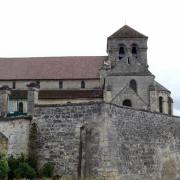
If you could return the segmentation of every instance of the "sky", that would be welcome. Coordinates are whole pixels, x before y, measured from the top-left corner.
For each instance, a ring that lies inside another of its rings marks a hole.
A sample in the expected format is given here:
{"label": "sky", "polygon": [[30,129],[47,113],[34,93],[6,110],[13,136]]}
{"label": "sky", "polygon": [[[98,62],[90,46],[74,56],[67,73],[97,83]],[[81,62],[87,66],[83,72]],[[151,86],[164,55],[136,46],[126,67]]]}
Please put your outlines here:
{"label": "sky", "polygon": [[106,55],[106,48],[107,38],[121,27],[126,24],[130,26],[149,37],[148,42],[148,62],[150,71],[156,76],[156,80],[162,84],[170,90],[174,101],[174,115],[180,115],[180,19],[180,0],[91,0],[0,0],[0,57],[19,57],[52,56],[87,56]]}

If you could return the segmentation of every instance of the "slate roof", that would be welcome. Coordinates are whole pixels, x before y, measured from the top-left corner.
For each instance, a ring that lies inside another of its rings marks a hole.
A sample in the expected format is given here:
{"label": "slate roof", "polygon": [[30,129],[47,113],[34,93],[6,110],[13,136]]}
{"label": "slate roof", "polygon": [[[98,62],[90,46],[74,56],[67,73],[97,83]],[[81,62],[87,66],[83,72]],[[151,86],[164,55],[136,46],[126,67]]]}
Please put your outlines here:
{"label": "slate roof", "polygon": [[[88,98],[102,98],[103,96],[103,90],[101,89],[97,89],[93,90],[40,90],[39,93],[39,99],[71,99]],[[11,100],[20,99],[27,99],[27,90],[12,90],[11,95],[10,93],[10,98]]]}
{"label": "slate roof", "polygon": [[159,91],[164,91],[171,92],[169,90],[162,85],[156,81],[155,82],[157,87]]}
{"label": "slate roof", "polygon": [[57,79],[99,79],[100,75],[99,76],[99,71],[102,66],[105,59],[107,59],[107,56],[81,56],[79,57],[45,57],[23,58],[0,58],[0,80],[45,80],[52,79],[50,80]]}
{"label": "slate roof", "polygon": [[114,37],[123,38],[148,38],[148,37],[139,32],[135,30],[129,26],[127,25],[125,25],[122,27],[108,38],[116,38]]}

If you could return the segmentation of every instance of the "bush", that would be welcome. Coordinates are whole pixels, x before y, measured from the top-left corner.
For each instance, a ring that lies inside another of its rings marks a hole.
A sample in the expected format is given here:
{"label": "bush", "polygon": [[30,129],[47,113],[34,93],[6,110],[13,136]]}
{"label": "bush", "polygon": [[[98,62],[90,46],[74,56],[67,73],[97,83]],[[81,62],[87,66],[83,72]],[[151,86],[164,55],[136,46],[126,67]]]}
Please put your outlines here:
{"label": "bush", "polygon": [[14,171],[14,174],[16,178],[27,178],[31,179],[35,178],[36,174],[35,170],[30,166],[27,164],[29,163],[23,162],[21,163],[20,163],[18,168]]}
{"label": "bush", "polygon": [[8,163],[6,157],[6,156],[1,154],[0,157],[0,179],[3,180],[7,178],[8,172]]}
{"label": "bush", "polygon": [[45,163],[42,168],[42,175],[43,177],[52,178],[54,170],[54,167],[52,163],[50,162],[46,163]]}

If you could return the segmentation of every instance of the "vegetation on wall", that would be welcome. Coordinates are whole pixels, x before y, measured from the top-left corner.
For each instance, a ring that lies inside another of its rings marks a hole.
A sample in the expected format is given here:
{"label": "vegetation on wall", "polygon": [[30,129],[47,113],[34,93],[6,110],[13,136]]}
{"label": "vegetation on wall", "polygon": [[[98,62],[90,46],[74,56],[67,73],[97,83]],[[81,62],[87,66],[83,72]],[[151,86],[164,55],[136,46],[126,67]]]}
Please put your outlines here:
{"label": "vegetation on wall", "polygon": [[0,154],[0,179],[3,180],[7,179],[8,173],[8,168],[9,170],[8,165],[7,159],[5,154]]}

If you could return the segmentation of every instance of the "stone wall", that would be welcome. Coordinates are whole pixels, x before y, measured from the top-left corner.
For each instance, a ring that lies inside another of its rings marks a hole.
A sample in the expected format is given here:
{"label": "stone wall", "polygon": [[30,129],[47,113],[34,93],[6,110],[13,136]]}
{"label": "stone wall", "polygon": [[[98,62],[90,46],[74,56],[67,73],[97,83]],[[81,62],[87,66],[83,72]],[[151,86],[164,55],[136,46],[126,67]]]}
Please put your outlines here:
{"label": "stone wall", "polygon": [[28,154],[29,133],[30,121],[30,119],[26,117],[21,117],[17,118],[12,118],[0,119],[0,133],[1,133],[7,138],[8,144],[8,155],[19,155],[22,153],[26,155]]}
{"label": "stone wall", "polygon": [[86,104],[80,104],[45,106],[36,106],[35,113],[35,117],[33,121],[37,126],[37,137],[36,144],[34,148],[38,158],[39,166],[41,166],[48,161],[52,161],[55,165],[55,173],[62,175],[73,175],[77,176],[103,179],[104,178],[108,179],[113,178],[119,180],[145,180],[164,179],[171,180],[179,178],[180,168],[180,132],[180,118],[146,111],[141,111],[130,108],[126,108],[110,104],[98,103],[88,103]]}

